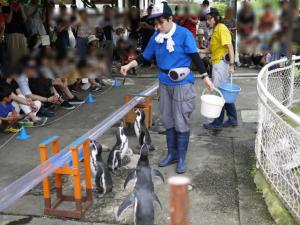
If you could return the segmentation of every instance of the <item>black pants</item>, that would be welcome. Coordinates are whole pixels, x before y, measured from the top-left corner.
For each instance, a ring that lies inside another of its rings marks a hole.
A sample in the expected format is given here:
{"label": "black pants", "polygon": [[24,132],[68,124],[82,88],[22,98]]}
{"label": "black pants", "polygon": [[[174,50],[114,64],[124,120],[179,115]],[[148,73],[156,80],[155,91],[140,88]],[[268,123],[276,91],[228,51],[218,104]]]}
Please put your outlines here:
{"label": "black pants", "polygon": [[29,79],[29,84],[30,90],[31,90],[33,94],[39,95],[45,97],[50,97],[53,95],[52,90],[52,81],[51,79],[41,78],[33,78]]}

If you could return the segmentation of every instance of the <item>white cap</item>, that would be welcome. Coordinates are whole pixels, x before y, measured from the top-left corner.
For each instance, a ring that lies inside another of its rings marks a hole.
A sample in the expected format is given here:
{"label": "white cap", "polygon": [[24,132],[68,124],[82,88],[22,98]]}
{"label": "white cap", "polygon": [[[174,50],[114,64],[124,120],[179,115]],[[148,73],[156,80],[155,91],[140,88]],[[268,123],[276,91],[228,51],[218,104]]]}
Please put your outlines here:
{"label": "white cap", "polygon": [[93,41],[99,41],[99,39],[94,35],[90,35],[88,38],[88,43],[91,43]]}

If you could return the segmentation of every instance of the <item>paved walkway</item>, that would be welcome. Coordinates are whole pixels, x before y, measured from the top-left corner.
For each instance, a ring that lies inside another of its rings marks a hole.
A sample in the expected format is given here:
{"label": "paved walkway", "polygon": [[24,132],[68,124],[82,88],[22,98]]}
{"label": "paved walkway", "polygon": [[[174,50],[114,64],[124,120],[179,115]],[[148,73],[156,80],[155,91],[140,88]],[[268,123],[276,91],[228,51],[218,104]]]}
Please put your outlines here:
{"label": "paved walkway", "polygon": [[[191,179],[193,188],[190,193],[190,211],[191,225],[270,225],[275,224],[271,219],[261,195],[257,193],[250,172],[255,163],[254,146],[256,126],[253,122],[255,118],[256,102],[256,80],[250,78],[236,79],[236,83],[242,87],[242,92],[239,97],[237,105],[240,119],[240,127],[233,129],[225,129],[217,134],[202,129],[202,123],[207,120],[200,115],[200,98],[192,120],[191,139],[187,159],[189,170],[187,174]],[[0,150],[0,188],[2,188],[40,163],[37,148],[39,142],[53,135],[63,136],[61,146],[65,146],[95,125],[122,104],[125,93],[132,92],[145,89],[153,80],[135,79],[135,85],[109,90],[97,98],[97,103],[91,105],[85,104],[61,121],[46,127],[29,130],[33,137],[30,141],[23,142],[14,140]],[[24,224],[37,225],[41,224],[52,225],[56,224],[77,225],[91,224],[96,225],[132,224],[132,209],[128,211],[120,221],[116,220],[115,214],[116,210],[124,198],[133,187],[129,186],[124,192],[122,186],[129,169],[123,169],[120,176],[114,176],[114,189],[112,193],[101,199],[96,199],[84,218],[80,221],[60,220],[43,216],[43,199],[41,195],[40,187],[35,188],[0,215],[0,225]],[[168,225],[168,185],[155,180],[155,189],[163,205],[163,211],[157,210],[157,225]],[[163,156],[166,145],[164,136],[159,134],[153,129],[151,134],[156,150],[150,154],[151,164],[156,168],[157,161]],[[114,143],[114,127],[99,139],[105,146],[112,147]],[[130,147],[134,149],[138,142],[131,131],[127,131]],[[171,166],[167,168],[159,168],[166,178],[174,174],[175,167]],[[199,96],[203,87],[198,80],[196,85]],[[0,136],[0,146],[8,137]],[[157,102],[154,100],[155,115],[157,119]],[[66,184],[71,189],[71,184],[68,180]]]}

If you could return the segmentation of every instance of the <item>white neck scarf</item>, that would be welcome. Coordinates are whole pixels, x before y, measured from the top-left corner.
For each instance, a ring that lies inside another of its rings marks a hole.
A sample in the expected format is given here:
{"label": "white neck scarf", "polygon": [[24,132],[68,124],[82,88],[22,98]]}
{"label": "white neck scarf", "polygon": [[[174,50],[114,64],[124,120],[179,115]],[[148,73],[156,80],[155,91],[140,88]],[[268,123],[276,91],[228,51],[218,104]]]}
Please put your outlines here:
{"label": "white neck scarf", "polygon": [[173,22],[171,30],[167,33],[161,33],[161,32],[155,37],[155,41],[160,44],[162,44],[164,41],[164,39],[167,39],[166,49],[170,52],[173,52],[174,50],[174,46],[175,44],[172,38],[172,37],[176,30],[176,24],[174,23]]}

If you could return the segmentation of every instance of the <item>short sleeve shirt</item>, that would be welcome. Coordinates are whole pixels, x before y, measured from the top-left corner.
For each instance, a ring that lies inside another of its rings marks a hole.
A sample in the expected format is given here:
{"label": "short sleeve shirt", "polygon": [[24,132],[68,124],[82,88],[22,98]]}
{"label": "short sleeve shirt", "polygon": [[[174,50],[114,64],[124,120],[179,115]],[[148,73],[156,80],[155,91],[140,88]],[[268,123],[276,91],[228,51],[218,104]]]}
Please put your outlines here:
{"label": "short sleeve shirt", "polygon": [[228,54],[228,47],[225,45],[228,45],[232,43],[232,39],[231,34],[229,30],[224,24],[220,23],[215,27],[215,28],[212,34],[210,42],[210,46],[211,60],[212,64],[217,64],[223,59],[226,54]]}
{"label": "short sleeve shirt", "polygon": [[[192,60],[189,54],[197,53],[197,49],[196,42],[194,38],[192,33],[182,26],[176,25],[176,29],[174,34],[173,34],[172,38],[175,44],[173,52],[169,52],[166,47],[166,40],[161,44],[156,42],[155,39],[159,32],[155,32],[152,36],[144,52],[143,51],[143,56],[146,60],[151,61],[154,57],[156,60],[156,62],[159,68],[163,70],[168,70],[176,68],[184,67],[188,67],[192,64]],[[171,80],[166,73],[160,71],[158,75],[160,82],[164,84],[169,86],[173,86],[185,84],[190,83],[194,83],[195,79],[192,71],[184,80],[177,82]]]}
{"label": "short sleeve shirt", "polygon": [[6,118],[7,117],[9,113],[14,111],[14,108],[11,102],[6,105],[7,106],[3,105],[0,101],[0,117]]}

